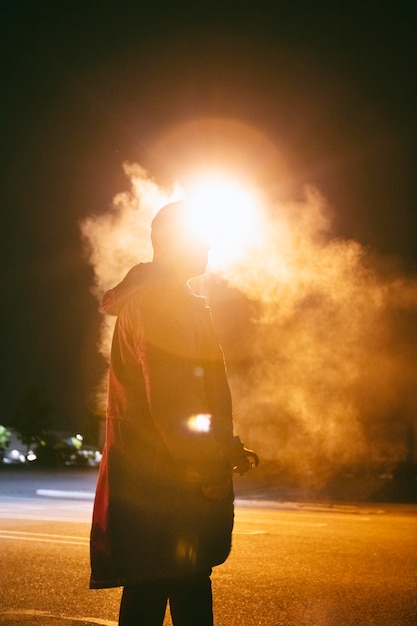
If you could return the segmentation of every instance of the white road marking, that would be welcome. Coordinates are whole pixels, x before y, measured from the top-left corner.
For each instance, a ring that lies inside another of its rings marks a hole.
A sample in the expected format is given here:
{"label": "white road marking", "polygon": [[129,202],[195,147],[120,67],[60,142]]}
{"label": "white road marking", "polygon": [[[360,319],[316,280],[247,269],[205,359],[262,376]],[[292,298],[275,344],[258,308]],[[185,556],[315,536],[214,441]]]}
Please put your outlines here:
{"label": "white road marking", "polygon": [[0,538],[7,539],[20,540],[44,542],[51,543],[55,543],[84,546],[88,545],[89,537],[71,536],[46,533],[41,533],[18,531],[0,530]]}
{"label": "white road marking", "polygon": [[102,619],[102,618],[72,616],[64,616],[60,614],[53,614],[45,611],[29,610],[6,610],[4,611],[0,611],[0,616],[17,616],[40,617],[64,620],[84,622],[99,626],[117,626],[118,623],[115,621]]}
{"label": "white road marking", "polygon": [[17,511],[11,511],[7,514],[2,511],[0,514],[0,518],[6,519],[23,520],[34,520],[58,522],[77,523],[91,523],[91,515],[81,515],[78,517],[67,517],[57,513],[56,515],[44,515],[41,510],[38,515],[34,515],[16,512]]}
{"label": "white road marking", "polygon": [[245,524],[246,525],[259,525],[264,527],[267,526],[289,526],[293,527],[297,526],[302,527],[324,527],[328,526],[328,522],[313,522],[300,520],[288,519],[278,519],[280,518],[266,519],[262,520],[262,519],[246,517],[241,517],[237,516],[235,521],[235,525],[237,526]]}
{"label": "white road marking", "polygon": [[34,499],[18,499],[14,500],[12,505],[9,501],[5,503],[3,498],[0,498],[0,518],[12,519],[16,520],[20,519],[50,521],[56,521],[72,523],[91,523],[93,505],[93,501],[81,500],[75,502],[70,500],[42,499],[38,498],[36,502]]}
{"label": "white road marking", "polygon": [[36,494],[40,496],[58,498],[74,499],[89,500],[94,500],[95,494],[94,492],[78,491],[52,490],[54,489],[37,489]]}

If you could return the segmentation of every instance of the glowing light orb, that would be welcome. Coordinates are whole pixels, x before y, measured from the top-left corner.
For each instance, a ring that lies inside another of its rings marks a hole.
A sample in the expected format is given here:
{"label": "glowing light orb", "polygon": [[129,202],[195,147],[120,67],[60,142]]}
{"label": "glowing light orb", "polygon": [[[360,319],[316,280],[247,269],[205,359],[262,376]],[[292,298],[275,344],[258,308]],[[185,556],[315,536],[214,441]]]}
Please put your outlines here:
{"label": "glowing light orb", "polygon": [[195,182],[189,187],[186,199],[189,207],[189,218],[190,228],[198,235],[208,237],[210,244],[209,264],[211,268],[221,269],[239,260],[253,241],[258,230],[259,208],[255,193],[237,182],[218,177],[201,179]]}
{"label": "glowing light orb", "polygon": [[211,414],[198,414],[191,416],[188,420],[187,425],[190,430],[194,432],[205,433],[210,432],[211,422]]}

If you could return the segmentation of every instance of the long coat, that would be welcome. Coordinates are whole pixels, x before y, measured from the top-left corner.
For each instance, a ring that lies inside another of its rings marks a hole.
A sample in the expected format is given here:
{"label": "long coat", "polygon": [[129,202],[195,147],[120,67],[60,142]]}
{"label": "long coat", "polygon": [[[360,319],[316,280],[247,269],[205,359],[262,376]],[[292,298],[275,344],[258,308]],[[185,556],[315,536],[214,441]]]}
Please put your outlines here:
{"label": "long coat", "polygon": [[[108,309],[120,310],[114,332],[110,363],[105,446],[98,479],[91,532],[91,588],[117,587],[155,579],[184,576],[223,563],[230,551],[233,519],[232,458],[232,410],[222,353],[213,331],[209,311],[203,299],[194,295],[186,286],[175,284],[152,263],[136,266],[121,285],[108,294]],[[208,499],[202,492],[202,485],[224,484],[228,481],[230,485],[228,496],[220,500]]]}

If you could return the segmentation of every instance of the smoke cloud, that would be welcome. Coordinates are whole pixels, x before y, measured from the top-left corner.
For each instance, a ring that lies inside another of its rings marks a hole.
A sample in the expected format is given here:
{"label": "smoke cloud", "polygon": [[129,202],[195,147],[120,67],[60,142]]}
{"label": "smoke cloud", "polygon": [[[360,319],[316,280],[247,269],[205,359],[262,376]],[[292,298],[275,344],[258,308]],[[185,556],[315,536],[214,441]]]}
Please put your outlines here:
{"label": "smoke cloud", "polygon": [[[357,242],[334,237],[332,223],[332,210],[316,189],[306,188],[303,199],[292,203],[265,202],[258,232],[245,256],[232,265],[216,268],[216,275],[208,278],[206,287],[226,356],[235,409],[235,428],[247,445],[256,449],[261,457],[297,467],[299,475],[319,477],[346,463],[392,463],[414,455],[414,429],[417,411],[415,366],[417,355],[417,281],[395,269],[387,269],[387,262],[372,255]],[[109,213],[89,217],[80,226],[95,276],[94,294],[100,299],[104,291],[118,283],[133,263],[150,260],[150,221],[160,207],[182,194],[178,183],[170,190],[161,189],[139,165],[127,164],[124,169],[131,182],[131,191],[117,195]],[[99,350],[107,357],[114,320],[104,316]],[[229,306],[222,304],[225,290],[235,295],[229,298]]]}
{"label": "smoke cloud", "polygon": [[[178,185],[169,190],[161,189],[139,164],[125,163],[123,169],[131,184],[130,190],[116,195],[108,212],[102,214],[89,216],[80,223],[80,230],[89,262],[94,272],[94,284],[91,290],[93,294],[100,302],[105,291],[116,285],[134,264],[151,260],[152,250],[150,238],[151,222],[158,209],[168,202],[175,200],[182,194]],[[115,318],[103,314],[98,347],[99,351],[108,361]],[[104,414],[107,394],[107,375],[98,385],[96,395],[97,410]]]}

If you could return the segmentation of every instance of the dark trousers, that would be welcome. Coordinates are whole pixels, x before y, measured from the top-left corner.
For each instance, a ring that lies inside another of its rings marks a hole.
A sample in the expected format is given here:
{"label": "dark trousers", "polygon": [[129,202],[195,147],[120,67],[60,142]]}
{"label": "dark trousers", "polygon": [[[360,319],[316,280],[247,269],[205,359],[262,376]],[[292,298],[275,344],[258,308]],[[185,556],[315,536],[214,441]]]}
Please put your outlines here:
{"label": "dark trousers", "polygon": [[213,626],[212,597],[211,581],[210,577],[211,571],[206,571],[192,576],[176,579],[163,579],[124,587],[120,606],[119,621],[119,626],[162,626],[168,600],[169,602],[173,626]]}

